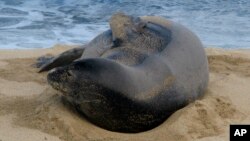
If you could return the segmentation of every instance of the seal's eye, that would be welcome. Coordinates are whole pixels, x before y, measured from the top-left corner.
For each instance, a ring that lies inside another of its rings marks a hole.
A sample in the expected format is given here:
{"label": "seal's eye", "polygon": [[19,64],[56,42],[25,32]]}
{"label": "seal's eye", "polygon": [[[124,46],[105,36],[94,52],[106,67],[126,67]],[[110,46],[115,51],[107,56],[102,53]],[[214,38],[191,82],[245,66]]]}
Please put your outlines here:
{"label": "seal's eye", "polygon": [[68,72],[66,72],[67,76],[71,76],[72,75]]}
{"label": "seal's eye", "polygon": [[140,22],[139,25],[139,27],[143,29],[147,27],[147,23],[143,22]]}
{"label": "seal's eye", "polygon": [[112,47],[111,48],[119,47],[120,46],[122,41],[118,38],[115,38],[112,42]]}
{"label": "seal's eye", "polygon": [[140,32],[140,34],[144,32],[144,30],[147,26],[147,23],[145,22],[140,22],[135,26],[136,28],[135,29],[139,34]]}

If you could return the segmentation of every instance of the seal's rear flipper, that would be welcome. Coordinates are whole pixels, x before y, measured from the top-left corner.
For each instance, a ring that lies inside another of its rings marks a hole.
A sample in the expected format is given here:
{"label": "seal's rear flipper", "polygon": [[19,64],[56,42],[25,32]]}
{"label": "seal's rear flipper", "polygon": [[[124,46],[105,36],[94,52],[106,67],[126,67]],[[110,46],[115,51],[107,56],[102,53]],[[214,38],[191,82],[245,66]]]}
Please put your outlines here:
{"label": "seal's rear flipper", "polygon": [[34,64],[31,65],[36,68],[40,68],[45,64],[46,64],[55,57],[51,55],[44,55],[46,56],[42,56],[38,58],[37,59],[36,61],[38,61]]}
{"label": "seal's rear flipper", "polygon": [[75,60],[81,57],[83,53],[84,49],[83,47],[78,47],[80,48],[74,48],[64,52],[59,55],[55,57],[42,57],[38,58],[38,61],[36,65],[36,66],[41,69],[38,72],[40,73],[41,72],[50,70],[56,67],[67,65],[74,61]]}

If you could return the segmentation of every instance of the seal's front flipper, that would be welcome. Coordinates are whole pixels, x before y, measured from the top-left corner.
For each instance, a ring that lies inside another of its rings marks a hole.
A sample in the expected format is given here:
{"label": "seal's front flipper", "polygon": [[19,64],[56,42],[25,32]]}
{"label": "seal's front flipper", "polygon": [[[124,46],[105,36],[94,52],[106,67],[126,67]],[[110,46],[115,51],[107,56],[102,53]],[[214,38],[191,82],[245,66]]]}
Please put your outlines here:
{"label": "seal's front flipper", "polygon": [[35,65],[40,68],[39,73],[41,72],[50,70],[56,67],[67,65],[74,61],[75,60],[81,57],[83,53],[85,48],[82,47],[71,49],[67,51],[66,51],[55,57],[42,57],[38,58],[38,63]]}

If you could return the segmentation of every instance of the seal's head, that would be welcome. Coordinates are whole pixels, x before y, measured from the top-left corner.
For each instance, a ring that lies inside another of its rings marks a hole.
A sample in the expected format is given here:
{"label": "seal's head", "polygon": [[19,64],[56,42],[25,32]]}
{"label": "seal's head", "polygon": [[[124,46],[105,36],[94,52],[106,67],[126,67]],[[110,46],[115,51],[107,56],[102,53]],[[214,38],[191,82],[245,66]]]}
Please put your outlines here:
{"label": "seal's head", "polygon": [[135,36],[132,34],[138,34],[138,35],[142,32],[146,25],[146,22],[144,22],[138,17],[134,17],[126,15],[123,13],[117,13],[113,15],[110,20],[110,27],[112,30],[113,41],[116,42],[116,43],[118,46],[121,41],[126,41],[131,38],[133,38],[130,36]]}
{"label": "seal's head", "polygon": [[111,18],[109,23],[112,31],[112,35],[114,46],[112,47],[125,47],[130,46],[128,47],[133,48],[147,54],[159,52],[163,50],[169,42],[171,38],[171,34],[170,30],[167,29],[158,24],[143,20],[139,17],[130,16],[123,13],[115,13]]}

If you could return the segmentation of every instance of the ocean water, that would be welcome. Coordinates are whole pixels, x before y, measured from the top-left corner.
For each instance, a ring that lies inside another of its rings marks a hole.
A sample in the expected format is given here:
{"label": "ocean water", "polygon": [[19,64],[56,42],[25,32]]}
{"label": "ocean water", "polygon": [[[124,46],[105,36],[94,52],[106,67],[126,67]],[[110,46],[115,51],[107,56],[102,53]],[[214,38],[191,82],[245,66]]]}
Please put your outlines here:
{"label": "ocean water", "polygon": [[56,44],[85,44],[101,32],[106,30],[109,28],[108,21],[113,12],[122,11],[128,14],[137,16],[148,15],[156,15],[165,17],[186,26],[198,35],[205,46],[214,46],[226,48],[250,48],[250,0],[164,0],[92,0],[0,0],[0,48],[41,48],[50,47]]}

